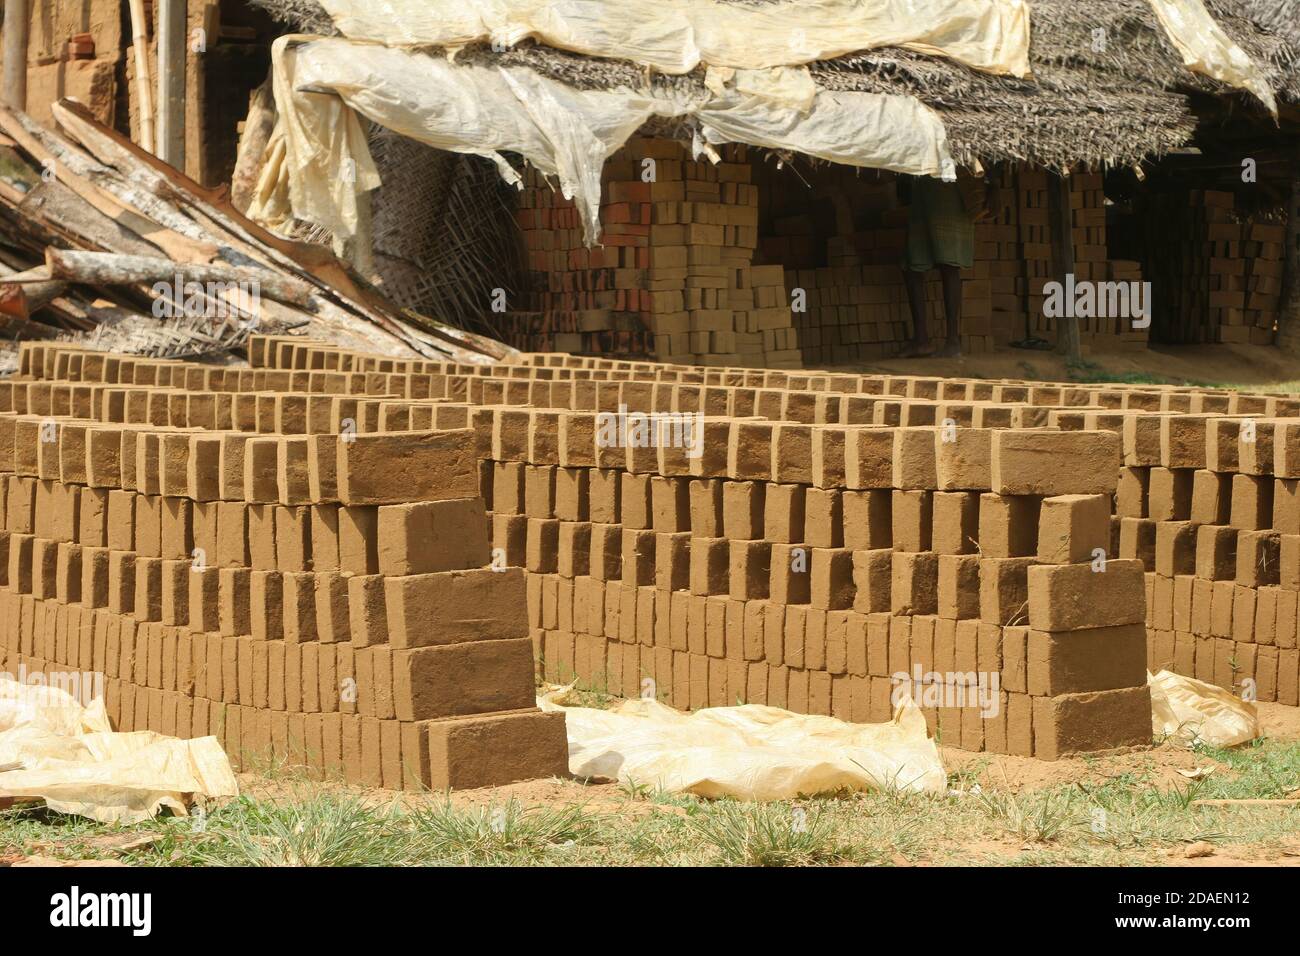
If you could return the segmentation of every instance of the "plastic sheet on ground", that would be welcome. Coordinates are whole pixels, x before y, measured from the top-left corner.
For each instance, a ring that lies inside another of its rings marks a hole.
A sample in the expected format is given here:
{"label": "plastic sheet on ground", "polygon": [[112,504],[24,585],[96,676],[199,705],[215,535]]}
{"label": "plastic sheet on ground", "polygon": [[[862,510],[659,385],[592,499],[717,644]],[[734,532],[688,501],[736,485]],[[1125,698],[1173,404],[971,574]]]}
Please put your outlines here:
{"label": "plastic sheet on ground", "polygon": [[1236,746],[1256,739],[1260,733],[1256,706],[1215,685],[1163,670],[1153,675],[1147,674],[1152,699],[1153,731],[1158,737],[1168,737],[1184,745],[1200,744],[1224,748]]}
{"label": "plastic sheet on ground", "polygon": [[1277,106],[1271,86],[1248,54],[1225,33],[1206,8],[1202,0],[1148,0],[1168,37],[1182,56],[1185,65],[1190,70],[1252,93],[1277,117]]}
{"label": "plastic sheet on ground", "polygon": [[881,724],[852,724],[827,716],[805,715],[763,705],[717,707],[684,713],[651,699],[626,700],[611,710],[563,706],[571,686],[554,689],[537,699],[540,709],[565,713],[569,747],[570,771],[578,777],[615,780],[712,798],[727,796],[745,800],[774,801],[844,789],[861,790],[893,788],[904,791],[945,793],[946,777],[935,742],[928,737],[925,717],[909,697],[902,700],[891,721]]}
{"label": "plastic sheet on ground", "polygon": [[0,772],[0,799],[39,799],[56,811],[85,816],[104,823],[134,823],[152,817],[165,807],[183,816],[192,800],[237,796],[238,786],[226,755],[214,736],[185,741],[150,732],[113,733],[100,696],[84,708],[72,695],[59,687],[41,686],[0,676],[0,766],[20,764],[22,768]]}
{"label": "plastic sheet on ground", "polygon": [[589,56],[625,59],[669,74],[685,74],[698,65],[753,69],[803,64],[866,49],[898,45],[932,55],[943,55],[985,72],[1023,76],[1029,73],[1030,17],[1025,0],[823,0],[751,4],[711,0],[386,0],[321,0],[342,35],[392,45],[458,47],[483,40],[509,46],[527,38]]}
{"label": "plastic sheet on ground", "polygon": [[506,181],[519,184],[519,177],[502,153],[518,153],[543,173],[556,178],[565,197],[575,200],[581,212],[588,245],[599,237],[600,177],[604,162],[650,117],[690,117],[698,127],[697,138],[708,144],[734,142],[797,151],[839,163],[931,176],[956,174],[942,120],[915,97],[817,90],[803,68],[766,71],[711,70],[706,93],[688,96],[621,89],[580,90],[520,66],[459,65],[441,56],[339,39],[279,38],[273,46],[274,88],[280,118],[249,215],[273,227],[291,214],[346,238],[358,232],[358,195],[380,185],[356,114],[403,135],[440,149],[483,156],[493,161]]}

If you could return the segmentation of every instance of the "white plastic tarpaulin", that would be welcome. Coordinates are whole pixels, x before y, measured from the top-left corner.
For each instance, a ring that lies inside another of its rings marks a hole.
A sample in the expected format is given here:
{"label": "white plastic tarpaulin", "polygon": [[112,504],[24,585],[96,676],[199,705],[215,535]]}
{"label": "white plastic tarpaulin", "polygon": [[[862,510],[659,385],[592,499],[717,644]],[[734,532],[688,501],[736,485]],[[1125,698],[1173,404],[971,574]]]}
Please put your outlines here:
{"label": "white plastic tarpaulin", "polygon": [[1274,94],[1267,80],[1246,52],[1228,36],[1210,14],[1201,0],[1148,0],[1168,37],[1181,54],[1188,69],[1252,93],[1276,116],[1277,108]]}
{"label": "white plastic tarpaulin", "polygon": [[757,71],[711,70],[704,94],[688,97],[623,89],[580,90],[521,66],[459,65],[439,55],[346,40],[282,37],[273,46],[274,80],[279,122],[250,214],[271,225],[287,217],[286,196],[295,216],[328,228],[337,236],[352,236],[358,227],[357,195],[380,184],[356,114],[433,147],[489,157],[508,181],[518,184],[519,176],[502,154],[514,152],[559,182],[562,193],[580,206],[588,244],[599,236],[600,174],[605,161],[650,117],[692,117],[705,144],[733,142],[798,151],[832,161],[919,175],[951,175],[955,170],[939,116],[914,97],[818,90],[803,68]]}
{"label": "white plastic tarpaulin", "polygon": [[0,798],[41,800],[53,810],[90,817],[101,822],[127,824],[150,818],[164,806],[183,816],[193,797],[217,798],[238,795],[238,786],[226,755],[214,736],[184,741],[151,732],[113,733],[101,697],[84,706],[63,689],[0,677],[0,765],[19,765],[0,773]]}
{"label": "white plastic tarpaulin", "polygon": [[716,707],[684,713],[651,699],[627,699],[611,710],[564,706],[568,686],[537,698],[540,709],[565,713],[571,773],[579,777],[633,783],[712,798],[729,797],[745,800],[772,801],[841,790],[893,789],[909,792],[945,793],[947,780],[936,743],[928,736],[925,717],[909,696],[903,695],[891,721],[879,724],[853,724],[829,716],[807,715],[763,705]]}
{"label": "white plastic tarpaulin", "polygon": [[1185,745],[1199,744],[1225,748],[1241,745],[1257,738],[1260,732],[1256,706],[1217,686],[1163,670],[1153,675],[1148,673],[1153,709],[1153,731],[1157,736],[1166,737]]}
{"label": "white plastic tarpaulin", "polygon": [[804,0],[793,2],[747,4],[717,0],[365,0],[322,0],[322,4],[344,36],[399,46],[457,47],[484,41],[509,46],[527,38],[584,55],[624,59],[670,74],[688,73],[698,65],[753,69],[804,64],[865,49],[897,45],[932,55],[943,55],[985,72],[1023,76],[1029,73],[1029,14],[1025,0]]}

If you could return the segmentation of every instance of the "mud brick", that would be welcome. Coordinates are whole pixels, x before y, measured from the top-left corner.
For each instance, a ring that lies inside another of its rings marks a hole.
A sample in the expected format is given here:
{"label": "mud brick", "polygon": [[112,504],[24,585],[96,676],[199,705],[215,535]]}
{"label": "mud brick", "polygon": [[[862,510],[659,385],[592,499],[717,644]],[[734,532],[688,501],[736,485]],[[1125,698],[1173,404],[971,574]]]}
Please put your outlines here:
{"label": "mud brick", "polygon": [[780,484],[768,484],[764,492],[764,516],[763,535],[769,542],[790,544],[803,542],[805,538],[805,489],[802,485]]}
{"label": "mud brick", "polygon": [[[1256,638],[1255,629],[1257,604],[1255,588],[1238,585],[1233,588],[1232,638],[1238,642],[1249,642],[1253,648]],[[1239,652],[1237,660],[1242,659]],[[1248,671],[1246,676],[1250,676]]]}
{"label": "mud brick", "polygon": [[1256,596],[1255,623],[1254,640],[1261,645],[1272,645],[1276,643],[1277,625],[1277,604],[1279,589],[1274,586],[1263,586],[1258,589]]}
{"label": "mud brick", "polygon": [[1266,419],[1255,419],[1253,433],[1243,424],[1239,437],[1238,461],[1239,469],[1242,473],[1254,476],[1266,475],[1271,477],[1275,461],[1273,437],[1275,421]]}
{"label": "mud brick", "polygon": [[844,486],[845,478],[845,434],[843,429],[823,426],[814,429],[812,433],[812,484],[818,488],[838,489]]}
{"label": "mud brick", "polygon": [[653,523],[653,510],[651,492],[650,476],[643,474],[630,474],[625,472],[621,474],[621,488],[619,496],[621,522],[625,528],[636,530],[651,530]]}
{"label": "mud brick", "polygon": [[1279,582],[1281,536],[1269,531],[1246,531],[1239,533],[1237,541],[1237,557],[1235,573],[1236,583],[1252,589]]}
{"label": "mud brick", "polygon": [[339,510],[339,550],[341,571],[360,575],[379,573],[378,542],[378,507],[344,507]]}
{"label": "mud brick", "polygon": [[83,547],[80,556],[81,581],[79,591],[81,604],[88,608],[100,608],[107,607],[109,599],[110,562],[108,549]]}
{"label": "mud brick", "polygon": [[950,619],[973,619],[980,617],[980,581],[979,572],[980,558],[976,555],[954,554],[939,555],[937,583],[937,613],[940,617]]}
{"label": "mud brick", "polygon": [[[807,547],[800,545],[772,544],[770,554],[769,599],[776,604],[806,604],[810,602],[812,589],[811,552]],[[728,545],[724,539],[714,539],[721,540],[721,545],[715,548],[715,552],[725,553]],[[727,571],[722,570],[721,581],[725,584]],[[700,539],[696,539],[691,546],[697,548]]]}
{"label": "mud brick", "polygon": [[987,623],[1005,625],[1014,625],[1026,622],[1029,597],[1028,570],[1034,563],[1034,559],[1016,558],[982,558],[979,567],[980,589],[980,620]]}
{"label": "mud brick", "polygon": [[1086,691],[1099,691],[1142,686],[1146,684],[1147,646],[1146,629],[1140,625],[1122,626],[1058,632],[1030,630],[1028,636],[1028,692],[1033,696],[1056,696]]}
{"label": "mud brick", "polygon": [[488,563],[490,556],[487,535],[487,520],[481,499],[469,498],[379,507],[377,519],[377,557],[379,574],[406,575],[482,566]]}
{"label": "mud brick", "polygon": [[591,524],[586,522],[571,522],[565,521],[559,523],[557,550],[557,572],[569,579],[588,575],[591,543]]}
{"label": "mud brick", "polygon": [[1235,528],[1223,528],[1216,525],[1203,524],[1196,531],[1196,577],[1212,581],[1229,580],[1236,577],[1236,541],[1239,535]]}
{"label": "mud brick", "polygon": [[1152,467],[1149,473],[1148,517],[1158,521],[1177,521],[1190,520],[1195,481],[1195,471],[1187,469],[1174,470],[1161,467]]}
{"label": "mud brick", "polygon": [[57,546],[54,542],[40,537],[33,539],[31,549],[31,592],[37,600],[55,599],[57,592]]}
{"label": "mud brick", "polygon": [[552,466],[525,465],[524,469],[525,487],[524,512],[532,518],[550,519],[555,517],[556,485],[556,468]]}
{"label": "mud brick", "polygon": [[1201,415],[1168,415],[1159,417],[1160,441],[1160,461],[1166,468],[1179,469],[1191,469],[1204,468],[1206,460],[1206,436],[1208,420]]}
{"label": "mud brick", "polygon": [[1110,533],[1110,499],[1104,495],[1063,495],[1043,499],[1039,517],[1039,529],[1037,554],[1039,562],[1055,564],[1073,563],[1092,560],[1097,549],[1106,552]]}
{"label": "mud brick", "polygon": [[1117,554],[1120,558],[1141,560],[1147,570],[1154,571],[1156,558],[1156,533],[1157,523],[1146,519],[1132,518],[1119,518],[1119,542]]}
{"label": "mud brick", "polygon": [[651,481],[652,515],[652,526],[656,532],[672,534],[691,530],[690,482],[686,479],[652,476]]}
{"label": "mud brick", "polygon": [[398,720],[415,720],[524,709],[534,704],[533,660],[531,640],[523,638],[448,644],[395,651],[392,656],[394,705]]}
{"label": "mud brick", "polygon": [[220,568],[219,573],[219,589],[218,596],[219,606],[218,629],[223,636],[241,636],[251,634],[250,601],[250,571],[245,568]]}
{"label": "mud brick", "polygon": [[976,493],[960,492],[937,492],[932,495],[932,549],[941,554],[963,554],[975,552],[977,546],[979,515],[979,497]]}
{"label": "mud brick", "polygon": [[589,521],[589,496],[590,470],[585,468],[558,468],[555,473],[555,516],[564,521]]}
{"label": "mud brick", "polygon": [[992,429],[948,426],[942,425],[933,431],[935,443],[935,488],[942,491],[986,490],[991,487],[991,465]]}
{"label": "mud brick", "polygon": [[1273,512],[1272,529],[1284,534],[1300,534],[1300,480],[1292,479],[1277,479],[1274,483]]}
{"label": "mud brick", "polygon": [[820,548],[838,548],[844,546],[843,537],[844,520],[841,493],[836,489],[808,488],[804,496],[804,539],[809,546]]}
{"label": "mud brick", "polygon": [[1197,570],[1197,527],[1186,521],[1164,521],[1156,524],[1155,572],[1168,577],[1185,574],[1194,574]]}
{"label": "mud brick", "polygon": [[493,478],[492,489],[493,509],[497,514],[522,515],[526,511],[525,488],[525,464],[521,462],[507,461],[493,463]]}
{"label": "mud brick", "polygon": [[524,573],[516,568],[500,572],[487,569],[478,569],[384,578],[389,641],[395,648],[418,647],[467,641],[509,639],[528,635]]}
{"label": "mud brick", "polygon": [[920,553],[894,552],[891,565],[891,613],[898,615],[933,614],[937,613],[938,567],[939,555],[932,552]]}
{"label": "mud brick", "polygon": [[[771,548],[770,542],[759,540],[730,540],[729,545],[729,561],[728,580],[730,598],[738,601],[765,599],[769,596]],[[625,578],[627,560],[625,555]]]}
{"label": "mud brick", "polygon": [[854,610],[861,614],[888,611],[891,605],[893,572],[892,567],[892,549],[883,548],[853,552],[853,571],[855,591]]}
{"label": "mud brick", "polygon": [[92,488],[82,488],[78,497],[77,544],[93,547],[105,547],[107,542],[108,494],[106,489]]}
{"label": "mud brick", "polygon": [[1173,631],[1174,578],[1156,576],[1148,605],[1149,618],[1147,623],[1158,630]]}
{"label": "mud brick", "polygon": [[1120,470],[1116,493],[1116,514],[1122,517],[1143,518],[1148,516],[1149,488],[1149,468],[1124,466]]}
{"label": "mud brick", "polygon": [[1152,739],[1150,690],[1145,685],[1137,687],[1033,698],[1033,725],[1034,755],[1040,759],[1055,760],[1072,753],[1084,753],[1123,747],[1148,745]]}
{"label": "mud brick", "polygon": [[[655,536],[653,531],[625,529],[621,532],[621,578],[627,584],[633,586],[648,585],[654,583],[655,565]],[[597,546],[593,537],[593,563],[595,562]]]}
{"label": "mud brick", "polygon": [[337,454],[337,485],[340,501],[346,505],[399,504],[414,500],[426,501],[477,496],[477,469],[472,429],[460,429],[440,432],[361,434],[346,442],[340,442]]}
{"label": "mud brick", "polygon": [[1277,702],[1294,706],[1299,702],[1300,694],[1298,690],[1298,676],[1297,666],[1300,661],[1300,652],[1293,648],[1288,649],[1279,649],[1277,669]]}
{"label": "mud brick", "polygon": [[195,543],[193,529],[193,503],[187,498],[163,498],[158,501],[160,524],[160,538],[159,553],[161,557],[168,559],[191,559]]}
{"label": "mud brick", "polygon": [[844,535],[843,540],[844,546],[857,551],[892,547],[892,492],[884,489],[863,491],[845,491],[842,496]]}
{"label": "mud brick", "polygon": [[530,573],[554,574],[557,569],[558,537],[560,521],[529,517],[527,521],[525,566]]}
{"label": "mud brick", "polygon": [[[350,640],[350,618],[348,576],[340,572],[320,572],[314,574],[314,622],[315,640],[328,643]],[[283,572],[286,582],[293,572]]]}
{"label": "mud brick", "polygon": [[[436,790],[497,786],[521,780],[562,776],[568,771],[568,751],[563,714],[530,711],[517,714],[502,714],[454,720],[440,720],[414,726],[427,728],[429,774],[425,786]],[[403,761],[410,761],[404,738]]]}
{"label": "mud brick", "polygon": [[811,548],[811,606],[817,609],[830,610],[845,610],[853,607],[855,599],[853,567],[853,552],[846,549]]}
{"label": "mud brick", "polygon": [[722,537],[724,533],[724,509],[723,500],[724,488],[727,483],[718,479],[694,479],[689,482],[690,528],[697,537],[714,538]]}
{"label": "mud brick", "polygon": [[249,562],[251,567],[267,570],[276,569],[276,549],[274,511],[276,506],[267,504],[254,504],[247,507],[247,515]]}
{"label": "mud brick", "polygon": [[584,412],[566,412],[559,415],[558,430],[558,452],[559,464],[566,467],[583,468],[591,468],[596,464],[595,453],[595,417]]}
{"label": "mud brick", "polygon": [[119,429],[107,427],[92,427],[87,429],[85,438],[86,472],[86,484],[94,487],[107,488],[121,487],[122,477],[121,459],[122,437]]}
{"label": "mud brick", "polygon": [[1225,525],[1229,522],[1231,513],[1232,491],[1232,475],[1218,473],[1206,470],[1197,470],[1193,476],[1193,483],[1190,516],[1191,520],[1199,524]]}
{"label": "mud brick", "polygon": [[1120,453],[1119,436],[1112,432],[1060,432],[999,430],[993,435],[991,476],[993,492],[1007,495],[1113,494],[1116,490]]}
{"label": "mud brick", "polygon": [[723,520],[723,535],[732,539],[755,539],[763,536],[764,522],[765,494],[769,486],[763,483],[746,481],[729,481],[722,484]]}
{"label": "mud brick", "polygon": [[1280,648],[1290,648],[1296,646],[1297,629],[1296,625],[1297,613],[1297,592],[1286,589],[1280,589],[1277,595],[1276,628],[1276,645]]}
{"label": "mud brick", "polygon": [[621,495],[622,485],[621,478],[622,472],[614,469],[595,469],[590,472],[590,515],[593,523],[610,524],[618,524],[621,520]]}
{"label": "mud brick", "polygon": [[894,487],[894,430],[889,428],[853,426],[845,429],[845,485],[851,489],[888,489]]}
{"label": "mud brick", "polygon": [[306,571],[314,568],[311,535],[311,513],[307,506],[270,506],[273,519],[274,549],[274,568],[281,571]]}
{"label": "mud brick", "polygon": [[936,467],[936,429],[931,427],[894,428],[892,483],[894,488],[905,490],[932,490],[937,486]]}
{"label": "mud brick", "polygon": [[775,425],[772,431],[770,475],[775,482],[809,484],[813,483],[813,429],[810,425],[782,422]]}
{"label": "mud brick", "polygon": [[135,564],[135,594],[133,602],[133,613],[138,621],[161,621],[162,601],[162,561],[158,558],[137,556]]}
{"label": "mud brick", "polygon": [[770,422],[747,420],[731,421],[728,436],[727,473],[731,478],[742,480],[768,481],[773,477],[771,472],[774,436],[774,425]]}
{"label": "mud brick", "polygon": [[1040,565],[1029,568],[1029,625],[1040,630],[1058,631],[1113,626],[1146,622],[1145,587],[1142,568],[1139,562],[1122,559],[1107,561],[1104,571],[1095,571],[1090,564],[1064,565]]}
{"label": "mud brick", "polygon": [[892,493],[891,537],[895,551],[922,552],[931,550],[933,517],[933,492],[918,490],[897,490]]}
{"label": "mud brick", "polygon": [[276,473],[277,499],[281,505],[307,505],[319,499],[313,494],[311,480],[312,446],[307,437],[278,440],[276,456]]}
{"label": "mud brick", "polygon": [[1272,527],[1273,493],[1273,479],[1269,477],[1238,474],[1232,477],[1232,492],[1229,524],[1241,530],[1266,530]]}
{"label": "mud brick", "polygon": [[1279,583],[1283,588],[1293,591],[1300,586],[1300,535],[1288,535],[1281,535],[1279,539],[1278,571]]}
{"label": "mud brick", "polygon": [[241,502],[232,502],[222,501],[217,503],[217,526],[216,553],[205,555],[208,560],[214,560],[218,567],[248,567],[250,563],[248,544],[247,505]]}
{"label": "mud brick", "polygon": [[279,501],[279,487],[277,481],[277,463],[280,445],[285,441],[281,438],[250,438],[245,442],[243,450],[243,463],[242,496],[246,502],[270,504]]}
{"label": "mud brick", "polygon": [[[129,615],[134,612],[135,586],[135,568],[136,556],[133,552],[109,551],[108,582],[109,586],[108,609],[116,614]],[[10,577],[12,582],[14,578],[14,570],[11,562]]]}
{"label": "mud brick", "polygon": [[623,531],[616,525],[593,523],[591,527],[591,552],[589,564],[589,573],[599,581],[612,581],[620,579],[622,575],[622,561]]}
{"label": "mud brick", "polygon": [[981,554],[987,557],[1022,557],[1036,554],[1041,505],[1042,499],[1035,496],[1009,496],[998,494],[982,494],[980,500],[979,541]]}
{"label": "mud brick", "polygon": [[688,590],[690,586],[690,531],[675,534],[655,533],[655,586],[666,591]]}

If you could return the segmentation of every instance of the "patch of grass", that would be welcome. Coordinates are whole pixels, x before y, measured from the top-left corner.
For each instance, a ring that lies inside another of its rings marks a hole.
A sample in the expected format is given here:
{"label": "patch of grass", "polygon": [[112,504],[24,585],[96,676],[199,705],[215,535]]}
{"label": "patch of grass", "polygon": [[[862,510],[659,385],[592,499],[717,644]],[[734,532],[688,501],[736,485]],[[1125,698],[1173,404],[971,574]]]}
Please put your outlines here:
{"label": "patch of grass", "polygon": [[1067,788],[1033,792],[1021,795],[987,791],[981,792],[978,796],[981,805],[990,818],[1004,826],[1008,832],[1029,843],[1049,843],[1078,829],[1084,823],[1074,790]]}
{"label": "patch of grass", "polygon": [[525,808],[513,799],[503,805],[462,809],[445,800],[428,807],[417,808],[410,816],[412,834],[423,858],[428,861],[492,864],[525,862],[523,858],[536,860],[555,848],[572,846],[589,838],[595,830],[580,806]]}
{"label": "patch of grass", "polygon": [[712,847],[723,864],[745,866],[805,866],[853,861],[854,849],[841,843],[835,827],[821,805],[801,806],[782,803],[760,804],[743,804],[723,800],[695,821],[696,831],[705,843]]}

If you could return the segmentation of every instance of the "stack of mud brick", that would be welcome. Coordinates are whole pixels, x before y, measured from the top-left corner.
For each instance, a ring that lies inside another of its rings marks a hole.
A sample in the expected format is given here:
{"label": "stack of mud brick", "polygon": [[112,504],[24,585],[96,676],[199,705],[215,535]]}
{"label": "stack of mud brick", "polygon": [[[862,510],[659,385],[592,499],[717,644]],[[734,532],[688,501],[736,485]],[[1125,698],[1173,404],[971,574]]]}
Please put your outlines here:
{"label": "stack of mud brick", "polygon": [[1141,560],[1147,569],[1152,664],[1216,684],[1248,698],[1296,705],[1298,701],[1297,598],[1300,593],[1300,422],[1296,400],[1245,396],[1195,395],[1179,409],[1154,409],[1110,423],[1123,430],[1124,458],[1116,502],[1120,554]]}
{"label": "stack of mud brick", "polygon": [[744,147],[726,146],[723,162],[693,161],[679,144],[670,140],[640,137],[631,140],[602,167],[601,245],[585,248],[579,210],[533,171],[526,180],[518,214],[527,252],[528,284],[522,312],[508,316],[512,342],[524,348],[580,351],[595,354],[653,354],[662,359],[723,365],[741,361],[775,365],[795,363],[792,324],[777,271],[755,276],[750,270],[757,239],[757,197]]}
{"label": "stack of mud brick", "polygon": [[337,353],[329,370],[231,369],[24,344],[21,375],[0,383],[0,667],[9,673],[96,672],[105,676],[107,711],[119,731],[150,730],[182,737],[217,735],[238,765],[284,763],[313,773],[391,789],[474,787],[566,772],[564,717],[536,710],[524,573],[492,569],[475,446],[465,407],[405,420],[400,431],[381,431],[375,405],[360,400],[375,384]]}
{"label": "stack of mud brick", "polygon": [[1283,272],[1286,226],[1275,222],[1248,222],[1234,209],[1235,198],[1231,191],[1195,190],[1158,198],[1147,221],[1148,271],[1165,291],[1155,305],[1155,327],[1160,340],[1172,342],[1272,344],[1277,322]]}
{"label": "stack of mud brick", "polygon": [[[530,631],[543,676],[628,696],[651,694],[684,709],[749,701],[859,721],[887,720],[898,692],[908,688],[945,745],[1045,757],[1141,744],[1150,741],[1148,594],[1155,585],[1139,555],[1124,556],[1113,505],[1121,475],[1125,420],[1168,405],[1189,404],[1192,392],[758,370],[709,368],[543,354],[485,367],[349,356],[367,427],[421,428],[431,415],[466,414],[473,433],[495,564],[526,569]],[[326,367],[342,353],[291,339],[258,339],[253,361],[285,371]],[[649,439],[656,425],[671,431],[698,412],[699,442]],[[1259,399],[1262,408],[1283,411],[1277,400]]]}

